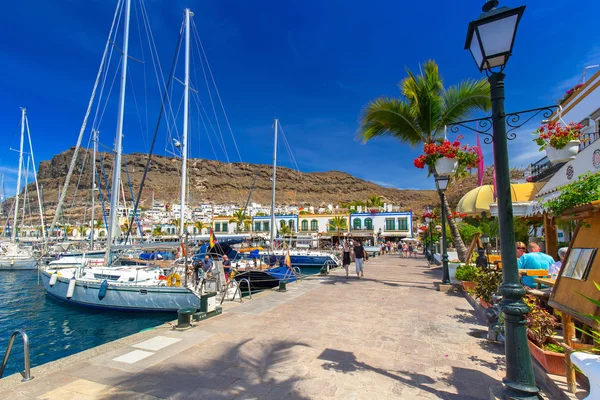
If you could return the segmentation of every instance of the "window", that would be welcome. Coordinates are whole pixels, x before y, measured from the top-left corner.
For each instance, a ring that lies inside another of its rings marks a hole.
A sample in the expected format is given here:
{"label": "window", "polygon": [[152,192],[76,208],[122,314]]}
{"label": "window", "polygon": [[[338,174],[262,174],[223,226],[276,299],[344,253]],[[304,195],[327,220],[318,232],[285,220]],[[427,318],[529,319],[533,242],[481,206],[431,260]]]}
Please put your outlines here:
{"label": "window", "polygon": [[361,220],[359,218],[355,218],[353,221],[353,229],[357,230],[361,229]]}
{"label": "window", "polygon": [[228,224],[227,222],[223,222],[222,225],[222,232],[228,232]]}
{"label": "window", "polygon": [[372,220],[371,218],[366,218],[364,221],[364,225],[365,229],[370,230],[372,230],[373,229]]}
{"label": "window", "polygon": [[270,231],[270,223],[268,222],[264,222],[262,223],[263,227],[263,231],[268,232],[266,231]]}
{"label": "window", "polygon": [[294,231],[294,220],[290,220],[289,219],[288,224],[292,231],[293,229]]}
{"label": "window", "polygon": [[408,222],[406,218],[398,218],[398,230],[403,231],[407,231],[408,229]]}
{"label": "window", "polygon": [[301,225],[301,230],[304,231],[308,231],[308,220],[302,220]]}
{"label": "window", "polygon": [[561,276],[573,279],[582,280],[587,280],[588,274],[597,250],[596,248],[571,248],[568,255],[568,258],[564,261]]}
{"label": "window", "polygon": [[396,230],[395,227],[395,219],[390,218],[386,218],[385,221],[385,230],[388,231],[392,231]]}
{"label": "window", "polygon": [[254,222],[254,231],[261,231],[261,222]]}
{"label": "window", "polygon": [[311,231],[318,231],[318,221],[316,220],[312,220],[311,223]]}
{"label": "window", "polygon": [[334,220],[330,219],[329,218],[327,226],[329,231],[334,231],[336,230],[332,225],[333,221]]}
{"label": "window", "polygon": [[221,224],[219,223],[215,223],[215,232],[220,232],[221,230]]}

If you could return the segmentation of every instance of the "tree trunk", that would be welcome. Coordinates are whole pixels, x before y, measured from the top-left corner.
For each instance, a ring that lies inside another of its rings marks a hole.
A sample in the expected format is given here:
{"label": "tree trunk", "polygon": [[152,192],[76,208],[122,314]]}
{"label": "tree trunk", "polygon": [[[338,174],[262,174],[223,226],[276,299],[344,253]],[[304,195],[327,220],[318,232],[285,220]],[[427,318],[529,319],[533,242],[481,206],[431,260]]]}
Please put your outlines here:
{"label": "tree trunk", "polygon": [[[456,222],[453,218],[449,218],[447,221],[451,232],[454,244],[457,250],[459,260],[462,262],[466,262],[467,255],[468,249],[464,243],[460,235]],[[444,204],[446,215],[451,215],[451,212],[448,201],[446,197],[444,197]]]}

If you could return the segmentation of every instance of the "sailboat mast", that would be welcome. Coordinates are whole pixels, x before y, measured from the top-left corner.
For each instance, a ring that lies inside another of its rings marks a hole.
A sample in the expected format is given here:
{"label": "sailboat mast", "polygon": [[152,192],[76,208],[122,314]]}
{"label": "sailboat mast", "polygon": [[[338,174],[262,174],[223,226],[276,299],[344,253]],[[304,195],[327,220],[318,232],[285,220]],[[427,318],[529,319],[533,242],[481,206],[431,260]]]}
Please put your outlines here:
{"label": "sailboat mast", "polygon": [[184,208],[186,200],[187,161],[188,128],[189,110],[189,74],[190,52],[190,18],[193,14],[187,7],[185,10],[185,64],[184,87],[184,100],[183,123],[183,129],[181,149],[182,155],[182,173],[181,182],[180,205],[179,234],[183,241],[185,222],[185,215]]}
{"label": "sailboat mast", "polygon": [[274,248],[274,242],[276,235],[276,229],[275,206],[276,177],[277,153],[278,124],[278,119],[275,119],[274,126],[274,140],[273,163],[272,188],[272,193],[271,216],[271,247]]}
{"label": "sailboat mast", "polygon": [[26,205],[28,201],[28,182],[29,170],[30,158],[28,155],[26,167],[25,182],[23,201],[21,220],[21,227],[23,227],[25,222],[26,206]]}
{"label": "sailboat mast", "polygon": [[14,241],[16,240],[18,213],[19,203],[19,195],[21,184],[21,179],[23,159],[23,152],[24,138],[25,128],[26,108],[21,107],[22,114],[21,123],[21,129],[20,146],[19,155],[18,174],[15,200],[14,209],[13,228],[11,234],[11,240]]}
{"label": "sailboat mast", "polygon": [[118,225],[119,181],[120,183],[121,165],[122,139],[126,88],[129,35],[131,0],[125,0],[125,18],[123,38],[123,50],[121,69],[121,76],[118,114],[115,145],[115,150],[113,170],[111,203],[105,260],[106,264],[110,265],[112,260],[111,255],[111,248],[115,229]]}
{"label": "sailboat mast", "polygon": [[92,169],[92,188],[91,211],[91,226],[90,247],[93,252],[94,246],[95,221],[95,201],[96,179],[96,168],[97,146],[97,131],[92,129],[93,141],[93,146]]}
{"label": "sailboat mast", "polygon": [[[40,225],[42,232],[42,239],[45,240],[45,228],[43,212],[43,197],[38,183],[36,167],[31,138],[30,130],[27,117],[26,116],[25,121],[27,131],[29,146],[31,161],[33,172],[37,196],[39,212],[40,214]],[[42,189],[43,191],[43,184]]]}

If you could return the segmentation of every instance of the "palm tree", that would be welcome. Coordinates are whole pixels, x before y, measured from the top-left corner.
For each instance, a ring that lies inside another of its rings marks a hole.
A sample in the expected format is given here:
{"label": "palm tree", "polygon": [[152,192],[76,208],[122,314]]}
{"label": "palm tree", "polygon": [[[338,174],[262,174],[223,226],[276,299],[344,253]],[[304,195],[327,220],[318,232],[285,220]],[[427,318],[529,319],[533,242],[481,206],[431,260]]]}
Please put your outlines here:
{"label": "palm tree", "polygon": [[[436,63],[431,60],[426,62],[420,75],[416,76],[408,69],[406,71],[408,75],[399,85],[404,98],[379,98],[369,103],[364,110],[358,136],[363,142],[382,136],[390,136],[396,138],[402,143],[414,146],[421,144],[431,143],[443,139],[446,125],[465,119],[474,112],[480,110],[488,111],[491,106],[489,85],[486,79],[473,80],[469,79],[451,87],[445,88]],[[455,220],[449,219],[449,224],[455,246],[460,260],[464,262],[467,255],[467,249],[461,238]],[[444,205],[448,216],[450,210],[447,200]]]}
{"label": "palm tree", "polygon": [[247,226],[251,221],[251,219],[245,214],[245,210],[244,209],[240,209],[234,212],[232,218],[228,221],[231,223],[235,223],[236,225],[236,233],[239,233],[239,229],[243,226]]}
{"label": "palm tree", "polygon": [[196,221],[194,224],[194,228],[195,226],[199,234],[201,234],[203,229],[208,229],[209,227],[209,225],[202,221]]}
{"label": "palm tree", "polygon": [[286,225],[283,226],[279,228],[279,232],[282,236],[290,236],[292,235],[292,231],[290,226]]}
{"label": "palm tree", "polygon": [[162,234],[162,230],[161,226],[155,226],[152,231],[152,236],[161,236]]}
{"label": "palm tree", "polygon": [[335,217],[329,221],[329,229],[337,231],[338,241],[339,244],[341,238],[340,231],[341,230],[346,230],[347,228],[347,221],[345,217],[341,217],[337,216],[339,217]]}
{"label": "palm tree", "polygon": [[367,199],[365,203],[366,207],[380,207],[384,205],[383,198],[384,197],[374,194],[372,196]]}

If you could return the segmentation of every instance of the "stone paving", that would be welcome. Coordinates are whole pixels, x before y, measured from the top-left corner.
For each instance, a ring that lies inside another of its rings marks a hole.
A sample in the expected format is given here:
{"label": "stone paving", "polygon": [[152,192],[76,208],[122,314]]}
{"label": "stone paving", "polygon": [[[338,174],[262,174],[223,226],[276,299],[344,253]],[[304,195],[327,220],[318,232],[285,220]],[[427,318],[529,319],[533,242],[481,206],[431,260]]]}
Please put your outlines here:
{"label": "stone paving", "polygon": [[366,264],[365,277],[345,279],[343,270],[334,271],[328,277],[314,277],[288,286],[289,291],[271,293],[227,307],[222,315],[199,323],[194,328],[182,332],[158,328],[128,344],[116,344],[107,351],[81,361],[75,357],[64,368],[45,373],[44,367],[34,369],[32,382],[15,384],[9,391],[0,392],[0,398],[7,399],[260,399],[488,399],[490,385],[499,385],[504,374],[502,349],[482,338],[487,331],[473,315],[473,311],[463,295],[436,291],[434,284],[442,276],[439,268],[428,269],[423,259],[404,259],[394,254],[370,259]]}

